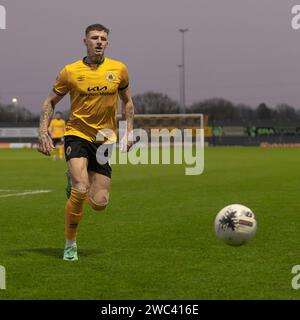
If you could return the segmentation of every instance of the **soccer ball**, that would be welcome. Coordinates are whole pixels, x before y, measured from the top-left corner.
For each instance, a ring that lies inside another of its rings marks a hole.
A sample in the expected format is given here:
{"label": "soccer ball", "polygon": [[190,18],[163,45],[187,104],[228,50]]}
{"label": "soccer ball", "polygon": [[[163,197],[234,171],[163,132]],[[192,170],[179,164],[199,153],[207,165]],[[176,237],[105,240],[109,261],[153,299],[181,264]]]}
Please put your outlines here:
{"label": "soccer ball", "polygon": [[256,233],[257,225],[256,219],[254,214],[251,209],[245,206],[238,204],[233,204],[227,206],[220,210],[215,219],[214,224],[215,231],[218,238],[224,241],[227,245],[238,246],[244,244],[254,237]]}

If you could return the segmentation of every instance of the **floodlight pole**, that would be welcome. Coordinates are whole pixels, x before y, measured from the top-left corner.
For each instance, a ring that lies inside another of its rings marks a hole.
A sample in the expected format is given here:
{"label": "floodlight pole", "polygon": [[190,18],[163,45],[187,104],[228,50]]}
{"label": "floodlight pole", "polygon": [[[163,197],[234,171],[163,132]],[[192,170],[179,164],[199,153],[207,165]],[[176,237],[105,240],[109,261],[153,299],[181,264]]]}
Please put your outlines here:
{"label": "floodlight pole", "polygon": [[182,70],[181,75],[182,75],[181,78],[182,79],[181,84],[181,102],[180,100],[181,105],[181,109],[182,113],[186,113],[185,94],[185,52],[184,33],[190,30],[186,28],[182,28],[178,31],[182,33],[182,57],[181,70]]}
{"label": "floodlight pole", "polygon": [[179,71],[179,95],[180,107],[179,111],[181,114],[182,110],[183,101],[182,88],[182,66],[180,63],[178,66],[177,64]]}

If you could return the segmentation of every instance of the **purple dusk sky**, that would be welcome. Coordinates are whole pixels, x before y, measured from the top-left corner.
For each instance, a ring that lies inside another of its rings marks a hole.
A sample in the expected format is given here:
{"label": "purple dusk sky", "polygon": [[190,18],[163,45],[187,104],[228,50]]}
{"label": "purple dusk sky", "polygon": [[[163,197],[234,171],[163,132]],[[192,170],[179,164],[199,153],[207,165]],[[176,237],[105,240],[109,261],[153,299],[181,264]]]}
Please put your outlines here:
{"label": "purple dusk sky", "polygon": [[[9,103],[13,97],[17,97],[21,105],[35,112],[39,112],[41,103],[50,91],[60,69],[65,65],[81,58],[85,55],[85,48],[82,42],[85,26],[94,23],[101,23],[111,29],[110,45],[106,52],[107,56],[124,62],[128,65],[133,95],[152,90],[167,94],[174,99],[179,100],[179,65],[181,60],[181,37],[178,28],[190,28],[185,36],[186,62],[186,99],[188,104],[208,98],[219,97],[254,106],[264,101],[271,106],[284,102],[288,103],[300,109],[300,30],[296,31],[291,28],[292,6],[300,2],[288,0],[161,0],[112,0],[108,1],[96,0],[77,1],[65,0],[0,0],[0,4],[6,8],[7,30],[0,30],[0,102]],[[66,97],[56,108],[60,110],[67,110],[69,101]]]}

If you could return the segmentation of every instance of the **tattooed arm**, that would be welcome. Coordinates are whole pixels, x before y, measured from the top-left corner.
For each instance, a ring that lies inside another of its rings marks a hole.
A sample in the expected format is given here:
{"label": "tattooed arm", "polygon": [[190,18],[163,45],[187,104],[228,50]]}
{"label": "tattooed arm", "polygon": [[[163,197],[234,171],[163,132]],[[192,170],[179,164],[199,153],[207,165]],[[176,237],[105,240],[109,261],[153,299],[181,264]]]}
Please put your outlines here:
{"label": "tattooed arm", "polygon": [[132,136],[131,139],[128,139],[130,132],[132,135],[134,116],[134,107],[129,87],[127,87],[127,88],[119,92],[119,95],[122,101],[122,120],[126,120],[126,132],[123,138],[122,139],[121,144],[120,146],[122,151],[128,152],[130,148],[133,145]]}
{"label": "tattooed arm", "polygon": [[40,118],[39,133],[39,142],[38,151],[50,157],[51,151],[54,148],[51,137],[49,135],[48,130],[49,124],[53,114],[55,106],[63,97],[58,95],[53,92],[46,98],[46,99],[43,104]]}

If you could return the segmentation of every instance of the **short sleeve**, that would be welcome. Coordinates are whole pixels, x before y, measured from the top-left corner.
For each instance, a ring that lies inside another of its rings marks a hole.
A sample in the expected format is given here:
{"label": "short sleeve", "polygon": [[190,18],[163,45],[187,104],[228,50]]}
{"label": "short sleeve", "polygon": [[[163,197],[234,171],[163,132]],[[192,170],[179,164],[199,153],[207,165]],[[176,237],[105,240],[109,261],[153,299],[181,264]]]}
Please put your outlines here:
{"label": "short sleeve", "polygon": [[121,70],[121,80],[119,86],[119,90],[123,90],[127,88],[129,84],[129,80],[128,71],[127,67],[124,64],[123,67]]}
{"label": "short sleeve", "polygon": [[56,79],[55,85],[53,87],[53,91],[58,95],[63,96],[68,93],[69,89],[70,91],[68,79],[68,74],[65,66],[60,72]]}

